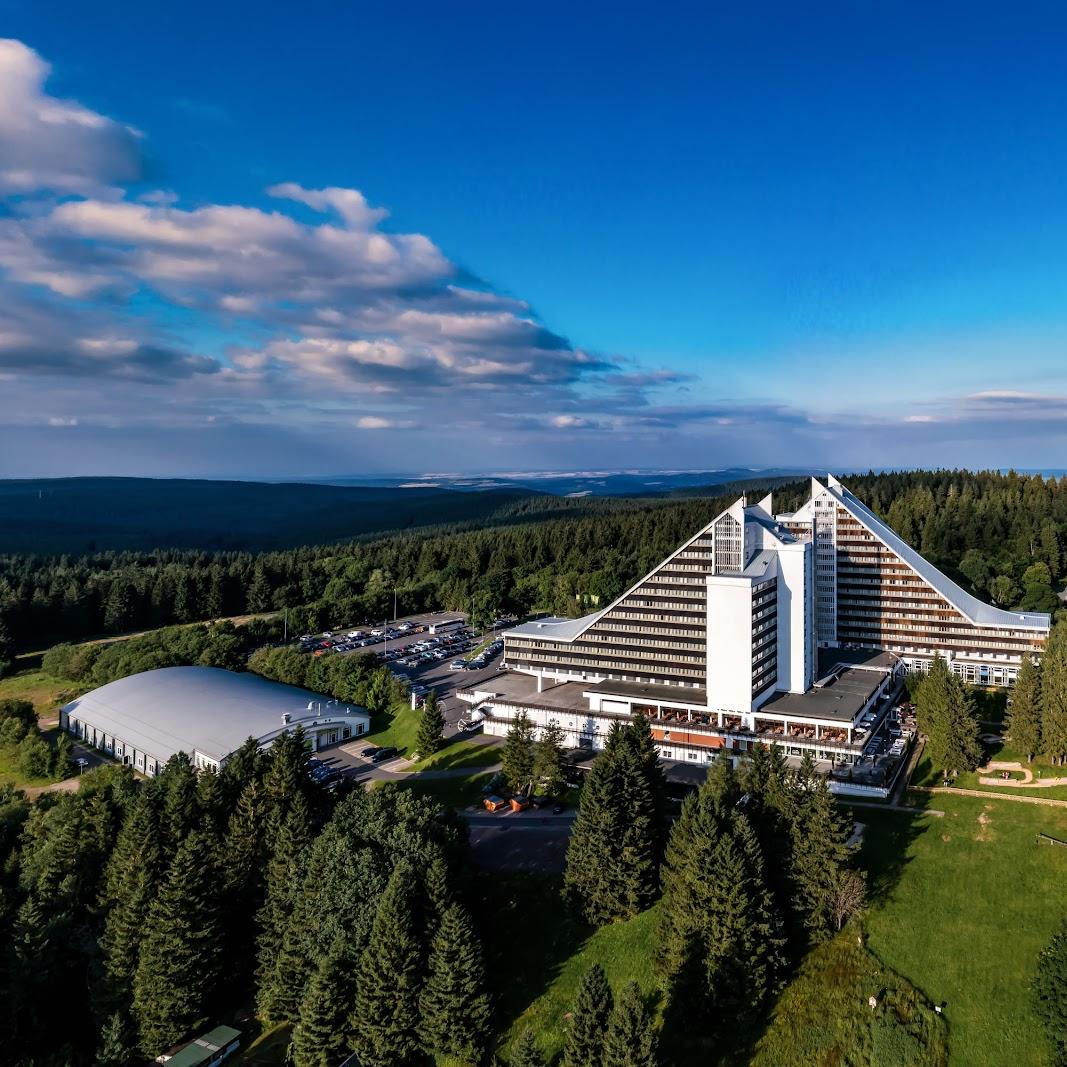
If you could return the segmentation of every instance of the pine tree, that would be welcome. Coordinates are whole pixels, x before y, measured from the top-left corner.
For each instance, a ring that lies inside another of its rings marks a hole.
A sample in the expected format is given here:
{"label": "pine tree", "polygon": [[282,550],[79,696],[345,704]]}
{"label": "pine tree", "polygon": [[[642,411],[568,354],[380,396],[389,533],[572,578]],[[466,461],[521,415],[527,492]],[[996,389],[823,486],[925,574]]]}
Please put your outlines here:
{"label": "pine tree", "polygon": [[1042,659],[1041,681],[1042,697],[1042,743],[1044,754],[1055,763],[1062,764],[1067,758],[1067,624],[1059,621],[1052,629]]}
{"label": "pine tree", "polygon": [[465,911],[454,903],[445,909],[432,943],[428,962],[426,983],[419,1000],[420,1033],[426,1052],[451,1055],[460,1059],[476,1062],[483,1048],[490,1020],[490,1006],[486,988],[482,946]]}
{"label": "pine tree", "polygon": [[11,637],[3,616],[0,616],[0,679],[9,672],[14,661],[14,643]]}
{"label": "pine tree", "polygon": [[666,844],[667,834],[666,816],[667,812],[666,785],[663,766],[653,737],[648,719],[642,715],[630,722],[626,728],[626,739],[634,751],[640,765],[652,822],[653,841],[656,865],[660,864]]}
{"label": "pine tree", "polygon": [[259,784],[254,777],[241,793],[227,826],[221,860],[227,956],[239,981],[246,980],[255,954],[256,916],[263,903],[264,893],[264,870],[266,863],[264,840],[263,795]]}
{"label": "pine tree", "polygon": [[1036,973],[1031,986],[1031,1001],[1035,1014],[1044,1026],[1051,1055],[1051,1063],[1056,1067],[1067,1065],[1067,921],[1060,927],[1038,957]]}
{"label": "pine tree", "polygon": [[73,746],[70,736],[67,732],[61,730],[58,734],[52,756],[51,774],[55,780],[60,781],[67,779],[73,774],[74,768],[72,752]]}
{"label": "pine tree", "polygon": [[840,882],[840,872],[851,865],[851,851],[847,844],[851,828],[849,822],[836,806],[825,778],[817,775],[813,782],[798,789],[795,815],[791,827],[791,844],[790,867],[794,890],[793,908],[801,923],[814,941],[824,940],[836,930],[835,902]]}
{"label": "pine tree", "polygon": [[650,905],[657,896],[663,829],[659,791],[662,783],[658,766],[653,776],[643,745],[640,732],[614,723],[604,749],[595,761],[582,791],[578,814],[569,843],[564,878],[564,897],[587,922],[598,924],[629,918]]}
{"label": "pine tree", "polygon": [[294,730],[286,732],[274,740],[268,754],[269,764],[262,780],[269,805],[278,806],[284,813],[297,795],[306,797],[308,793],[308,763],[310,756],[309,744],[302,728],[298,725]]}
{"label": "pine tree", "polygon": [[[622,804],[617,820],[621,833],[616,843],[617,850],[615,861],[619,900],[623,915],[632,917],[655,902],[659,888],[659,869],[662,858],[663,842],[662,806],[657,796],[655,783],[650,777],[648,764],[640,745],[640,734],[635,723],[625,727],[618,755],[618,776],[620,788],[617,800]],[[657,766],[657,777],[662,773]]]}
{"label": "pine tree", "polygon": [[526,788],[532,780],[534,765],[534,732],[524,712],[520,711],[509,728],[501,756],[502,772],[509,787],[516,792]]}
{"label": "pine tree", "polygon": [[508,1062],[510,1067],[545,1067],[545,1060],[531,1031],[525,1029],[516,1042]]}
{"label": "pine tree", "polygon": [[570,1020],[561,1067],[603,1067],[602,1046],[613,1007],[612,993],[603,968],[595,962],[585,974],[580,982]]}
{"label": "pine tree", "polygon": [[918,730],[929,738],[941,728],[941,724],[948,714],[949,688],[950,673],[943,657],[936,655],[931,663],[929,671],[926,675],[919,678],[915,687],[916,723]]}
{"label": "pine tree", "polygon": [[615,876],[615,854],[621,830],[617,808],[619,785],[615,754],[621,732],[614,725],[607,747],[594,761],[582,789],[577,816],[573,826],[567,851],[564,878],[564,896],[572,908],[590,924],[597,925],[612,921],[623,915],[616,892]]}
{"label": "pine tree", "polygon": [[162,855],[156,793],[149,787],[141,789],[132,803],[117,838],[105,872],[104,888],[101,894],[101,909],[106,917],[100,944],[105,970],[113,984],[115,997],[121,1001],[127,1001],[145,930],[149,908],[158,891],[162,873]]}
{"label": "pine tree", "polygon": [[378,903],[369,941],[357,964],[357,991],[352,1019],[355,1035],[355,1048],[364,1067],[400,1067],[415,1061],[420,1047],[417,1031],[419,994],[423,978],[423,954],[417,924],[417,881],[413,867],[407,860],[401,860],[396,866]]}
{"label": "pine tree", "polygon": [[197,796],[197,773],[188,754],[179,752],[168,760],[157,780],[157,788],[162,789],[163,801],[161,826],[163,833],[163,842],[169,854],[173,855],[184,838],[199,823],[200,811]]}
{"label": "pine tree", "polygon": [[257,917],[257,1011],[269,1020],[276,1021],[294,1018],[300,992],[295,990],[291,975],[285,973],[280,964],[291,924],[296,895],[299,889],[304,854],[311,837],[310,816],[304,798],[299,794],[294,798],[291,810],[285,816],[276,810],[269,817],[274,829],[268,826],[266,836],[271,845],[267,865],[264,903]]}
{"label": "pine tree", "polygon": [[210,832],[217,840],[223,836],[227,820],[227,807],[225,791],[218,772],[211,768],[203,768],[197,774],[197,789],[196,794],[199,813],[198,827],[205,832]]}
{"label": "pine tree", "polygon": [[100,1041],[95,1060],[96,1067],[125,1067],[134,1062],[136,1055],[136,1046],[131,1036],[128,1021],[120,1010],[110,1015],[101,1032]]}
{"label": "pine tree", "polygon": [[664,977],[668,992],[676,988],[691,989],[700,1000],[702,958],[700,932],[706,919],[703,901],[697,895],[706,889],[699,883],[705,855],[717,845],[727,815],[710,777],[697,792],[686,797],[671,833],[662,869],[663,903],[659,911],[656,959],[656,967]]}
{"label": "pine tree", "polygon": [[763,856],[756,836],[744,813],[731,811],[729,836],[722,840],[701,876],[715,885],[718,904],[712,906],[711,920],[706,935],[705,979],[719,1018],[755,1020],[768,999],[780,989],[785,968],[784,945],[781,920],[767,882]]}
{"label": "pine tree", "polygon": [[605,1067],[655,1067],[658,1063],[658,1038],[653,1026],[652,1020],[636,983],[632,982],[625,986],[612,1011],[604,1037],[601,1064]]}
{"label": "pine tree", "polygon": [[1008,709],[1005,727],[1007,735],[1013,746],[1027,754],[1027,761],[1031,763],[1041,747],[1041,676],[1039,668],[1028,655],[1024,655],[1016,680],[1011,692],[1011,705]]}
{"label": "pine tree", "polygon": [[421,867],[420,878],[422,885],[422,895],[425,905],[425,917],[426,933],[430,939],[434,936],[446,909],[454,903],[454,896],[447,861],[439,848],[433,846],[428,850],[430,854]]}
{"label": "pine tree", "polygon": [[353,969],[351,961],[339,950],[328,954],[312,975],[301,1002],[299,1020],[293,1031],[292,1050],[294,1067],[336,1067],[351,1048],[351,1038],[349,1016],[353,991]]}
{"label": "pine tree", "polygon": [[736,787],[729,769],[717,766],[697,794],[688,798],[671,834],[663,869],[664,898],[660,913],[657,963],[666,983],[669,1011],[680,1020],[699,1015],[717,1027],[724,1019],[750,1019],[779,987],[784,967],[784,941],[779,913],[768,885],[760,844],[745,814],[737,808]]}
{"label": "pine tree", "polygon": [[221,943],[218,873],[212,861],[210,837],[194,830],[181,843],[158,893],[149,909],[133,986],[133,1007],[139,1030],[141,1048],[152,1057],[206,1021],[212,1011],[220,975]]}
{"label": "pine tree", "polygon": [[242,793],[252,780],[261,781],[269,759],[267,753],[260,747],[256,738],[250,736],[235,753],[231,755],[222,768],[220,775],[225,790],[231,804],[235,804]]}
{"label": "pine tree", "polygon": [[426,697],[419,721],[415,745],[420,757],[424,758],[433,754],[440,750],[444,741],[444,718],[439,706],[436,693],[431,690]]}
{"label": "pine tree", "polygon": [[266,611],[270,605],[270,594],[271,590],[264,571],[261,565],[257,564],[254,569],[252,579],[246,591],[246,602],[248,613],[257,614]]}
{"label": "pine tree", "polygon": [[917,696],[917,720],[919,727],[927,736],[927,752],[933,766],[943,771],[946,778],[974,768],[981,762],[982,749],[979,737],[979,728],[972,701],[962,681],[950,671],[942,658],[938,655],[932,663],[929,674],[920,684]]}
{"label": "pine tree", "polygon": [[550,797],[556,797],[566,789],[564,773],[564,735],[562,729],[554,719],[541,732],[540,736],[534,745],[534,762],[532,775],[536,793]]}

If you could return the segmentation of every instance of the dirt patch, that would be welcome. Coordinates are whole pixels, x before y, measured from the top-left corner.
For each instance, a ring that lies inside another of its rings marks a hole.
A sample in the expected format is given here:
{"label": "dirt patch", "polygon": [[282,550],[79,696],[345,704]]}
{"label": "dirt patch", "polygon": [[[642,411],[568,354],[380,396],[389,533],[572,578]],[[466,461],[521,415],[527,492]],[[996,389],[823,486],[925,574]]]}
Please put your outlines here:
{"label": "dirt patch", "polygon": [[951,836],[947,834],[941,834],[941,840],[945,843],[951,842]]}
{"label": "dirt patch", "polygon": [[994,836],[992,829],[992,818],[988,813],[991,806],[987,804],[977,818],[979,829],[974,838],[975,841],[985,842],[993,840]]}

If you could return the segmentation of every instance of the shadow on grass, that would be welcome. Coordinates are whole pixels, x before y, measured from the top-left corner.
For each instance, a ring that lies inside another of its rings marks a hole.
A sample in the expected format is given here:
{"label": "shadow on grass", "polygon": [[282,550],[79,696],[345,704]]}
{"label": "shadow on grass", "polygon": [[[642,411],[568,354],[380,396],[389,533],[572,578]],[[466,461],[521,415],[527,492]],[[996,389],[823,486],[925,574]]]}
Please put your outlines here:
{"label": "shadow on grass", "polygon": [[416,772],[426,770],[443,770],[484,767],[499,762],[501,747],[496,745],[477,743],[469,743],[470,739],[454,737],[445,742],[444,746],[426,760],[415,765]]}
{"label": "shadow on grass", "polygon": [[560,898],[562,879],[559,875],[526,873],[478,879],[478,884],[484,892],[484,906],[478,909],[484,920],[483,930],[490,973],[497,976],[495,1021],[498,1034],[506,1036],[513,1025],[556,981],[565,965],[581,948],[594,931],[572,917]]}
{"label": "shadow on grass", "polygon": [[[933,828],[934,822],[926,809],[936,808],[937,794],[910,792],[905,794],[907,806],[883,811],[871,809],[854,809],[856,820],[865,824],[864,836],[859,855],[859,865],[867,874],[867,904],[876,906],[890,899],[907,865],[912,859],[912,845],[920,837]],[[916,770],[915,781],[919,780],[923,765],[921,761]]]}

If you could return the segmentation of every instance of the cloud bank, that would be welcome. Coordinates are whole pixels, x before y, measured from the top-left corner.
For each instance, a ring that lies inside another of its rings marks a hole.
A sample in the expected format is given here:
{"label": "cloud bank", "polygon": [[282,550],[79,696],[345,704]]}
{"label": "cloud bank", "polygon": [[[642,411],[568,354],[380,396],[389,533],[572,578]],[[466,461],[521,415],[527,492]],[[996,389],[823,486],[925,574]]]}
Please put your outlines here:
{"label": "cloud bank", "polygon": [[525,301],[475,285],[427,235],[406,232],[355,188],[311,188],[288,176],[265,189],[258,204],[187,204],[178,190],[146,187],[141,181],[144,134],[113,118],[48,92],[49,63],[19,40],[0,42],[0,333],[0,476],[94,472],[295,476],[447,467],[460,470],[583,464],[695,466],[729,463],[840,463],[877,462],[888,437],[896,441],[895,462],[942,444],[1016,433],[1022,418],[1062,437],[1067,399],[1006,391],[927,401],[896,419],[803,412],[786,403],[716,396],[715,385],[672,367],[646,368],[614,355],[588,351],[543,324]]}

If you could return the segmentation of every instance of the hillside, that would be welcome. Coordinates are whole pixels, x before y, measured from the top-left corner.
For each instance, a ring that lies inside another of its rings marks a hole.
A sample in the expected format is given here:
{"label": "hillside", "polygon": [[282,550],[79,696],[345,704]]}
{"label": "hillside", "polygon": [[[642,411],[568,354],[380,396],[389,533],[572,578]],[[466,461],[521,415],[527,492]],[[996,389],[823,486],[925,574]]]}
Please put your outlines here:
{"label": "hillside", "polygon": [[[791,480],[785,474],[680,488],[666,475],[661,492],[646,491],[626,498],[602,487],[598,493],[563,495],[545,485],[543,491],[518,483],[497,485],[475,490],[449,485],[352,485],[132,478],[73,478],[0,481],[0,554],[81,555],[112,551],[146,552],[158,549],[210,551],[271,551],[312,544],[321,545],[377,534],[406,532],[416,528],[471,525],[490,526],[536,518],[540,521],[615,510],[677,497],[717,496],[732,492],[762,492]],[[631,484],[621,477],[619,489]]]}
{"label": "hillside", "polygon": [[277,484],[231,481],[141,479],[137,478],[71,478],[61,479],[0,481],[0,553],[79,554],[110,550],[145,551],[160,547],[211,551],[279,549],[425,525],[484,521],[532,496],[526,489],[499,489],[473,494],[437,488],[355,487],[295,483]]}

